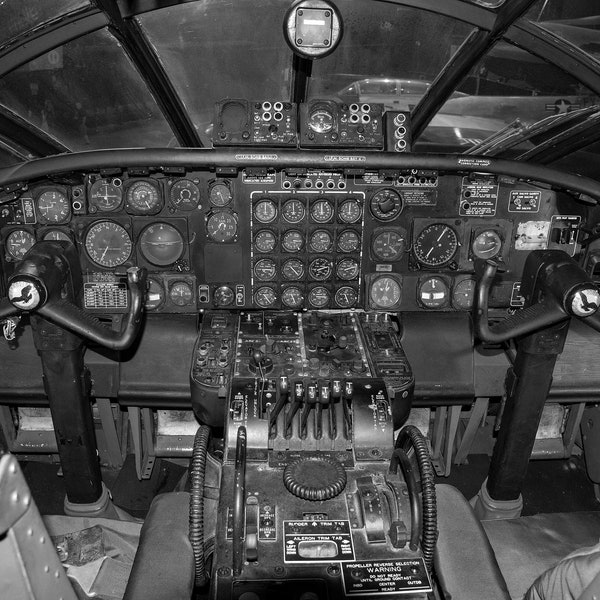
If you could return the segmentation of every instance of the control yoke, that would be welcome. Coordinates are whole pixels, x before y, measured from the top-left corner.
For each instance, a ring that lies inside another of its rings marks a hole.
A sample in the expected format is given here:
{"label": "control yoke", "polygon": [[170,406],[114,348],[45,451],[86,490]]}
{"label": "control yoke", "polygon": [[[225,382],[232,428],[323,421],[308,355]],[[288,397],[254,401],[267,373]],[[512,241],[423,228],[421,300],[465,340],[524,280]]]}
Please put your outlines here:
{"label": "control yoke", "polygon": [[500,343],[509,339],[526,335],[566,320],[573,316],[579,318],[595,330],[600,331],[600,288],[574,260],[563,251],[555,250],[537,250],[531,252],[526,260],[521,287],[521,293],[525,299],[525,307],[498,324],[489,325],[488,308],[490,290],[499,265],[491,260],[485,262],[477,285],[476,296],[475,327],[478,336],[483,342]]}
{"label": "control yoke", "polygon": [[83,338],[113,350],[125,350],[135,341],[140,328],[146,281],[146,269],[131,266],[127,271],[128,286],[130,291],[130,306],[120,332],[111,330],[97,319],[76,304],[75,300],[81,295],[82,285],[81,273],[76,249],[70,242],[50,241],[37,242],[17,266],[14,273],[9,279],[8,298],[3,298],[0,302],[0,320],[24,312],[33,312]]}

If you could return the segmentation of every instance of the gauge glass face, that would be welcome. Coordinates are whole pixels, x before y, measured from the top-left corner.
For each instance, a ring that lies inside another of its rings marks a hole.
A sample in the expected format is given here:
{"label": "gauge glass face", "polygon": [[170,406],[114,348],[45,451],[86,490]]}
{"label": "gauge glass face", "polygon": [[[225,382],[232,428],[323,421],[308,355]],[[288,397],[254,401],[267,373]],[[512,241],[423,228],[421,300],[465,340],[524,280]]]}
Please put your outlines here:
{"label": "gauge glass face", "polygon": [[299,288],[294,286],[286,287],[282,292],[281,297],[282,303],[286,306],[290,308],[297,308],[301,307],[304,301],[304,296],[302,292]]}
{"label": "gauge glass face", "polygon": [[145,305],[145,309],[149,311],[155,310],[163,305],[166,297],[164,288],[162,282],[155,278],[149,277],[147,281],[147,289]]}
{"label": "gauge glass face", "polygon": [[6,250],[11,257],[16,260],[21,260],[36,242],[35,237],[30,232],[23,230],[13,230],[7,237],[5,245]]}
{"label": "gauge glass face", "polygon": [[358,295],[356,290],[349,286],[342,286],[336,291],[335,296],[335,301],[336,305],[342,308],[349,308],[355,305],[358,299]]}
{"label": "gauge glass face", "polygon": [[271,252],[275,249],[276,243],[276,238],[274,233],[268,230],[260,230],[255,236],[254,241],[255,249],[259,252],[266,253]]}
{"label": "gauge glass face", "polygon": [[354,279],[358,276],[359,270],[359,266],[358,262],[354,259],[350,258],[345,258],[337,263],[336,270],[336,274],[337,278],[347,281]]}
{"label": "gauge glass face", "polygon": [[231,202],[232,198],[232,193],[230,187],[224,182],[215,182],[210,188],[209,193],[209,197],[211,204],[215,206],[222,207],[227,205]]}
{"label": "gauge glass face", "polygon": [[161,209],[161,200],[158,188],[155,184],[148,181],[135,181],[128,189],[126,195],[128,209],[137,214],[155,214]]}
{"label": "gauge glass face", "polygon": [[420,283],[418,290],[418,298],[421,304],[427,308],[443,308],[448,304],[449,296],[449,288],[446,282],[441,277],[430,277]]}
{"label": "gauge glass face", "polygon": [[334,212],[333,205],[329,201],[325,200],[319,200],[313,203],[310,210],[311,217],[314,221],[320,223],[324,223],[328,222],[332,219]]}
{"label": "gauge glass face", "polygon": [[262,308],[267,308],[271,306],[275,303],[277,298],[275,292],[272,287],[266,286],[262,286],[255,291],[254,296],[254,300],[257,305]]}
{"label": "gauge glass face", "polygon": [[358,222],[360,220],[362,213],[361,205],[357,200],[353,199],[348,199],[339,206],[338,213],[339,218],[342,222],[350,224]]}
{"label": "gauge glass face", "polygon": [[139,240],[139,245],[141,253],[147,261],[156,266],[165,266],[173,264],[182,256],[184,248],[184,241],[180,232],[172,225],[165,223],[154,223],[143,230]]}
{"label": "gauge glass face", "polygon": [[316,230],[311,234],[309,245],[311,249],[315,252],[321,253],[326,252],[330,249],[333,243],[332,237],[328,231],[324,230]]}
{"label": "gauge glass face", "polygon": [[196,208],[200,201],[200,191],[197,185],[192,181],[185,178],[174,183],[170,190],[169,197],[171,204],[180,210],[190,211]]}
{"label": "gauge glass face", "polygon": [[302,279],[304,276],[305,268],[303,262],[297,259],[289,259],[283,263],[282,268],[282,274],[284,278],[288,280],[295,281]]}
{"label": "gauge glass face", "polygon": [[220,286],[215,290],[214,295],[214,301],[217,306],[228,306],[234,303],[234,292],[232,288],[228,286]]}
{"label": "gauge glass face", "polygon": [[493,230],[487,230],[478,234],[474,239],[472,243],[472,251],[474,256],[481,259],[490,259],[495,257],[500,253],[502,246],[502,241],[498,233]]}
{"label": "gauge glass face", "polygon": [[95,181],[90,188],[90,203],[96,207],[100,211],[111,211],[116,209],[121,205],[122,199],[122,187],[119,179],[111,182],[107,180],[101,179]]}
{"label": "gauge glass face", "polygon": [[399,282],[394,278],[387,276],[383,276],[372,282],[370,292],[370,298],[373,305],[378,308],[387,309],[394,307],[399,304],[401,297],[401,287]]}
{"label": "gauge glass face", "polygon": [[254,268],[254,273],[257,279],[261,281],[270,281],[274,279],[277,271],[276,265],[274,261],[270,259],[261,259],[255,263]]}
{"label": "gauge glass face", "polygon": [[71,212],[71,208],[70,203],[66,195],[62,192],[58,190],[46,190],[37,198],[36,205],[38,213],[38,218],[40,223],[64,223],[69,219]]}
{"label": "gauge glass face", "polygon": [[254,208],[254,215],[257,221],[261,223],[269,223],[275,220],[277,213],[277,207],[274,201],[267,199],[263,199],[256,204]]}
{"label": "gauge glass face", "polygon": [[458,309],[463,310],[469,310],[473,309],[476,286],[476,282],[472,279],[463,279],[455,285],[452,294],[453,305]]}
{"label": "gauge glass face", "polygon": [[283,204],[282,209],[282,215],[283,219],[289,223],[295,224],[300,222],[305,218],[306,210],[303,202],[299,200],[295,199],[290,199]]}
{"label": "gauge glass face", "polygon": [[332,113],[328,110],[324,108],[316,108],[309,116],[308,125],[311,130],[317,133],[328,133],[333,129],[334,123],[334,118]]}
{"label": "gauge glass face", "polygon": [[456,232],[448,225],[441,223],[435,223],[426,227],[420,232],[415,241],[413,247],[415,256],[420,263],[426,266],[441,266],[446,264],[452,260],[458,248],[458,238]]}
{"label": "gauge glass face", "polygon": [[172,303],[177,306],[185,306],[191,304],[193,299],[193,291],[189,283],[180,280],[172,285],[169,290],[169,297]]}
{"label": "gauge glass face", "polygon": [[383,221],[389,221],[394,219],[399,216],[403,208],[403,199],[399,192],[390,188],[386,188],[378,191],[371,197],[370,204],[370,209],[374,217]]}
{"label": "gauge glass face", "polygon": [[372,243],[372,248],[374,256],[378,259],[384,261],[392,261],[397,260],[405,253],[407,246],[406,236],[403,232],[395,230],[387,230],[376,235]]}
{"label": "gauge glass face", "polygon": [[351,230],[345,230],[338,236],[337,241],[337,247],[339,251],[344,252],[353,252],[358,250],[360,246],[360,237],[355,231]]}
{"label": "gauge glass face", "polygon": [[71,237],[67,232],[60,229],[47,229],[44,233],[42,237],[43,241],[71,241]]}
{"label": "gauge glass face", "polygon": [[230,211],[216,211],[209,216],[206,225],[208,236],[214,241],[221,243],[231,241],[237,235],[237,219]]}
{"label": "gauge glass face", "polygon": [[88,230],[85,236],[84,244],[87,253],[92,262],[101,267],[110,268],[122,265],[130,258],[132,250],[132,242],[128,233],[124,227],[117,223],[112,221],[101,221],[92,225]]}
{"label": "gauge glass face", "polygon": [[311,278],[316,281],[322,281],[326,280],[331,276],[333,268],[331,261],[325,258],[317,258],[312,261],[309,266],[308,271]]}
{"label": "gauge glass face", "polygon": [[311,289],[308,296],[308,300],[310,305],[315,308],[323,308],[329,304],[331,297],[330,293],[324,286],[318,286]]}
{"label": "gauge glass face", "polygon": [[303,236],[301,232],[296,230],[288,230],[284,235],[282,239],[282,246],[285,251],[290,252],[299,252],[302,248],[304,244],[304,240]]}

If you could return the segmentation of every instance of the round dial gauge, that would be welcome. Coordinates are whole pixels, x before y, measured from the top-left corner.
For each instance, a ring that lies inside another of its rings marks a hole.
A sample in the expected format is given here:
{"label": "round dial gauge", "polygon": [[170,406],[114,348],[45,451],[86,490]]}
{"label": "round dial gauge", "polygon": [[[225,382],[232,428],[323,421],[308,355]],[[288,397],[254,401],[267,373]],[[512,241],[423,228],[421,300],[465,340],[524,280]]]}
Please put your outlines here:
{"label": "round dial gauge", "polygon": [[85,236],[84,245],[87,253],[92,262],[101,267],[110,268],[122,265],[130,258],[132,250],[132,242],[129,234],[124,227],[117,223],[112,221],[100,221],[93,224],[88,230]]}
{"label": "round dial gauge", "polygon": [[339,218],[342,222],[350,224],[358,222],[360,220],[362,213],[362,209],[360,204],[356,199],[352,199],[352,198],[345,201],[339,206],[338,210],[338,214]]}
{"label": "round dial gauge", "polygon": [[380,260],[387,261],[393,261],[397,260],[403,255],[407,248],[407,244],[406,237],[403,231],[395,230],[386,230],[376,235],[372,242],[372,250],[375,257]]}
{"label": "round dial gauge", "polygon": [[337,263],[336,270],[336,274],[337,278],[348,281],[354,279],[358,276],[359,270],[359,264],[355,259],[351,258],[345,258]]}
{"label": "round dial gauge", "polygon": [[217,306],[228,306],[233,304],[235,298],[233,289],[228,286],[220,286],[215,290],[214,295],[214,301]]}
{"label": "round dial gauge", "polygon": [[443,308],[448,304],[449,296],[449,288],[446,282],[441,277],[430,277],[420,283],[417,294],[419,302],[426,308]]}
{"label": "round dial gauge", "polygon": [[398,305],[401,298],[401,287],[399,282],[394,278],[387,276],[382,276],[375,280],[371,283],[370,296],[371,301],[374,307],[384,309],[389,309]]}
{"label": "round dial gauge", "polygon": [[481,259],[492,259],[500,253],[502,246],[502,241],[498,233],[493,230],[485,230],[477,235],[473,240],[472,245],[472,251],[474,256]]}
{"label": "round dial gauge", "polygon": [[94,205],[99,211],[111,211],[116,209],[121,205],[122,199],[122,191],[121,180],[115,179],[110,182],[108,180],[100,179],[94,182],[90,188],[90,204]]}
{"label": "round dial gauge", "polygon": [[282,274],[285,279],[290,280],[299,280],[303,278],[305,269],[303,262],[297,259],[289,259],[283,263],[282,268]]}
{"label": "round dial gauge", "polygon": [[266,286],[262,286],[255,291],[254,296],[254,300],[255,304],[262,308],[268,308],[272,306],[276,301],[277,297],[275,292],[272,287]]}
{"label": "round dial gauge", "polygon": [[210,186],[209,193],[209,197],[211,204],[215,206],[222,207],[227,205],[231,202],[232,198],[232,194],[230,186],[224,182],[215,182]]}
{"label": "round dial gauge", "polygon": [[328,110],[324,108],[317,108],[310,113],[308,120],[308,127],[313,131],[317,133],[327,133],[332,130],[335,122],[333,114]]}
{"label": "round dial gauge", "polygon": [[64,223],[69,219],[71,212],[71,208],[70,203],[67,197],[62,191],[56,190],[46,190],[40,194],[36,201],[36,206],[40,223]]}
{"label": "round dial gauge", "polygon": [[323,258],[317,258],[312,261],[308,267],[308,271],[311,278],[316,281],[322,281],[326,280],[331,276],[333,268],[330,260]]}
{"label": "round dial gauge", "polygon": [[319,200],[313,203],[310,210],[311,217],[314,221],[320,223],[325,223],[331,220],[334,213],[334,209],[332,204],[327,200]]}
{"label": "round dial gauge", "polygon": [[183,253],[184,249],[184,240],[181,234],[176,228],[169,224],[160,222],[152,224],[144,229],[139,239],[139,246],[141,253],[147,261],[156,266],[165,266],[170,265],[177,261]]}
{"label": "round dial gauge", "polygon": [[333,243],[332,237],[328,231],[324,230],[317,230],[312,233],[310,238],[309,245],[311,249],[315,252],[321,253],[326,252],[330,249]]}
{"label": "round dial gauge", "polygon": [[276,265],[274,261],[270,259],[260,259],[255,263],[254,268],[254,273],[257,279],[261,281],[270,281],[274,279],[277,271]]}
{"label": "round dial gauge", "polygon": [[476,287],[476,282],[472,279],[463,279],[455,285],[452,294],[452,301],[455,308],[462,310],[471,310],[474,304],[474,300]]}
{"label": "round dial gauge", "polygon": [[47,229],[43,234],[42,239],[45,241],[71,241],[71,237],[67,232],[60,229]]}
{"label": "round dial gauge", "polygon": [[276,238],[274,233],[268,230],[261,230],[255,235],[254,242],[255,249],[259,252],[265,253],[273,251],[276,245]]}
{"label": "round dial gauge", "polygon": [[274,201],[267,199],[262,199],[255,205],[254,210],[254,215],[257,221],[261,223],[269,223],[275,220],[277,213],[277,207]]}
{"label": "round dial gauge", "polygon": [[458,248],[458,238],[456,232],[448,225],[441,223],[435,223],[428,226],[420,232],[415,241],[413,247],[415,256],[420,263],[426,266],[441,266],[451,261],[455,254]]}
{"label": "round dial gauge", "polygon": [[304,240],[303,236],[301,232],[296,230],[288,230],[284,235],[282,239],[282,246],[285,251],[290,252],[299,252],[302,248],[304,244]]}
{"label": "round dial gauge", "polygon": [[181,210],[189,211],[195,209],[198,205],[200,201],[200,191],[197,185],[193,181],[186,179],[183,179],[176,181],[170,189],[169,198],[172,205]]}
{"label": "round dial gauge", "polygon": [[135,182],[128,188],[126,193],[127,207],[130,211],[136,214],[156,214],[160,209],[162,204],[160,195],[157,185],[149,181],[140,180]]}
{"label": "round dial gauge", "polygon": [[356,290],[349,286],[342,286],[336,291],[335,296],[335,301],[336,305],[342,308],[349,308],[355,305],[358,299],[358,295]]}
{"label": "round dial gauge", "polygon": [[166,296],[162,282],[156,278],[150,277],[147,280],[147,289],[145,305],[145,309],[149,311],[155,310],[164,304]]}
{"label": "round dial gauge", "polygon": [[178,281],[173,283],[169,289],[169,298],[174,305],[179,306],[183,306],[190,305],[193,300],[193,291],[191,285],[185,281]]}
{"label": "round dial gauge", "polygon": [[286,306],[290,308],[297,308],[301,307],[304,301],[304,296],[302,292],[299,287],[293,286],[285,288],[282,292],[281,297],[282,303]]}
{"label": "round dial gauge", "polygon": [[227,242],[232,240],[237,234],[237,219],[230,211],[216,211],[209,216],[206,225],[208,235],[213,241],[220,242]]}
{"label": "round dial gauge", "polygon": [[394,219],[399,216],[403,208],[403,199],[399,192],[390,188],[385,188],[378,191],[371,197],[370,204],[370,209],[374,217],[383,221],[389,221]]}
{"label": "round dial gauge", "polygon": [[337,247],[339,251],[344,252],[353,252],[358,250],[360,246],[360,237],[355,231],[351,230],[345,230],[338,236],[337,241]]}
{"label": "round dial gauge", "polygon": [[33,234],[25,230],[14,230],[7,236],[5,244],[6,250],[11,257],[16,260],[21,260],[31,247],[35,244],[36,240]]}
{"label": "round dial gauge", "polygon": [[318,309],[323,308],[329,304],[331,297],[330,293],[324,286],[318,286],[311,289],[308,295],[309,304],[313,307]]}
{"label": "round dial gauge", "polygon": [[281,210],[283,219],[289,223],[293,223],[293,224],[301,222],[304,218],[306,213],[306,210],[303,202],[297,199],[290,199],[284,203]]}

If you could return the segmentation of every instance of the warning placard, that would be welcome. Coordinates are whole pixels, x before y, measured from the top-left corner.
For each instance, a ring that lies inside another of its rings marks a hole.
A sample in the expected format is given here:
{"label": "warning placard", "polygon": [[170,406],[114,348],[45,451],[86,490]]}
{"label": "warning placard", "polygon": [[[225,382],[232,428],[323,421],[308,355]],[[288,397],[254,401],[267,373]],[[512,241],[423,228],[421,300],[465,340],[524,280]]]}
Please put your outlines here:
{"label": "warning placard", "polygon": [[509,198],[509,212],[524,212],[535,213],[539,211],[541,196],[541,191],[525,190],[511,190]]}
{"label": "warning placard", "polygon": [[473,180],[468,177],[464,177],[462,182],[459,212],[460,216],[478,216],[482,217],[491,216],[495,216],[497,204],[499,187],[496,181],[492,179],[477,179]]}

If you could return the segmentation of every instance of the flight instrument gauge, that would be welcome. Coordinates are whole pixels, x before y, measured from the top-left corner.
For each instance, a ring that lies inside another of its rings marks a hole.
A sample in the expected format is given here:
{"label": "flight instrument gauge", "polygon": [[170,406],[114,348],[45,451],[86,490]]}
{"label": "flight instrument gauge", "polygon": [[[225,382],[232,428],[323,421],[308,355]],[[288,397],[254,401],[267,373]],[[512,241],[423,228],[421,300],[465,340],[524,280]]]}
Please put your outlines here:
{"label": "flight instrument gauge", "polygon": [[370,203],[370,210],[374,217],[382,221],[389,221],[394,219],[399,216],[402,211],[404,203],[401,195],[397,190],[390,188],[379,189],[371,198]]}
{"label": "flight instrument gauge", "polygon": [[357,251],[360,246],[360,237],[355,231],[351,230],[345,230],[338,235],[337,242],[337,249],[341,252],[352,252]]}
{"label": "flight instrument gauge", "polygon": [[65,231],[61,229],[53,229],[51,228],[44,231],[42,238],[45,241],[71,241],[70,235]]}
{"label": "flight instrument gauge", "polygon": [[318,286],[311,289],[308,295],[308,299],[310,306],[314,308],[321,309],[325,307],[329,304],[331,297],[330,293],[327,288],[322,286]]}
{"label": "flight instrument gauge", "polygon": [[327,252],[331,248],[333,241],[331,235],[327,230],[320,229],[315,231],[311,234],[309,245],[314,252],[321,253]]}
{"label": "flight instrument gauge", "polygon": [[200,201],[200,191],[197,185],[193,181],[186,179],[181,179],[174,183],[170,190],[169,197],[171,204],[179,210],[190,211],[196,208]]}
{"label": "flight instrument gauge", "polygon": [[132,243],[130,235],[123,226],[113,221],[98,221],[91,226],[85,235],[84,244],[86,252],[93,263],[104,268],[111,268],[122,265],[130,258],[132,250]]}
{"label": "flight instrument gauge", "polygon": [[14,230],[6,237],[5,247],[8,254],[15,260],[21,260],[24,256],[31,248],[35,244],[36,240],[33,234],[25,230]]}
{"label": "flight instrument gauge", "polygon": [[173,283],[169,289],[169,299],[174,305],[182,307],[193,303],[193,290],[190,284],[186,281],[178,281]]}
{"label": "flight instrument gauge", "polygon": [[494,230],[484,230],[476,236],[473,240],[471,248],[474,256],[481,259],[490,259],[495,257],[500,253],[502,246],[502,241],[498,233]]}
{"label": "flight instrument gauge", "polygon": [[122,199],[122,184],[120,179],[114,179],[111,181],[104,179],[98,179],[90,186],[90,205],[95,206],[98,211],[106,212],[116,210],[121,205]]}
{"label": "flight instrument gauge", "polygon": [[60,223],[65,223],[69,219],[71,212],[70,202],[64,192],[54,189],[42,192],[38,197],[36,201],[36,206],[38,214],[39,223],[51,223],[55,224]]}
{"label": "flight instrument gauge", "polygon": [[413,248],[416,259],[422,264],[426,266],[437,267],[444,265],[450,262],[457,252],[459,244],[457,235],[454,229],[448,225],[443,223],[433,223],[424,228],[418,235],[413,245]]}
{"label": "flight instrument gauge", "polygon": [[331,261],[325,258],[317,258],[312,261],[309,266],[308,271],[311,278],[316,281],[322,281],[326,280],[331,276],[333,269]]}
{"label": "flight instrument gauge", "polygon": [[358,295],[356,290],[349,286],[343,286],[338,288],[335,294],[335,302],[338,307],[343,308],[349,308],[355,305],[358,299]]}
{"label": "flight instrument gauge", "polygon": [[362,209],[360,203],[355,199],[352,198],[345,201],[339,206],[338,210],[338,214],[340,221],[350,224],[356,223],[360,220],[362,213]]}
{"label": "flight instrument gauge", "polygon": [[297,199],[290,199],[283,204],[282,209],[282,216],[286,222],[294,224],[300,222],[305,218],[306,210],[303,202]]}
{"label": "flight instrument gauge", "polygon": [[297,286],[291,286],[286,288],[282,291],[281,298],[282,303],[289,308],[295,309],[301,307],[304,301],[304,296],[302,292]]}
{"label": "flight instrument gauge", "polygon": [[282,239],[282,246],[285,251],[290,252],[299,252],[302,248],[304,244],[304,240],[303,236],[301,232],[296,230],[288,230],[284,235]]}
{"label": "flight instrument gauge", "polygon": [[233,198],[230,186],[224,181],[218,181],[211,184],[209,190],[209,198],[212,205],[220,207],[228,205]]}
{"label": "flight instrument gauge", "polygon": [[449,288],[447,283],[442,278],[433,276],[426,279],[419,284],[417,293],[418,299],[422,306],[432,309],[437,309],[445,307],[448,303],[449,299]]}
{"label": "flight instrument gauge", "polygon": [[259,252],[264,253],[272,252],[275,248],[277,242],[275,234],[269,230],[261,230],[255,235],[254,242],[255,249]]}
{"label": "flight instrument gauge", "polygon": [[267,286],[262,286],[255,291],[254,296],[254,301],[259,307],[264,308],[269,308],[276,302],[277,298],[275,291],[271,287]]}
{"label": "flight instrument gauge", "polygon": [[389,309],[396,307],[400,303],[401,297],[401,285],[395,278],[388,276],[383,276],[376,279],[371,283],[370,294],[371,303],[374,308]]}
{"label": "flight instrument gauge", "polygon": [[162,201],[158,187],[153,181],[138,180],[128,187],[126,194],[127,210],[133,214],[155,214],[160,211],[162,205]]}
{"label": "flight instrument gauge", "polygon": [[237,231],[237,220],[234,214],[226,210],[222,211],[217,211],[213,213],[208,217],[206,225],[208,237],[214,241],[223,243],[224,242],[228,242],[235,238]]}
{"label": "flight instrument gauge", "polygon": [[173,264],[180,258],[183,253],[184,247],[184,241],[180,232],[173,226],[167,223],[153,223],[144,229],[139,240],[139,246],[141,253],[147,261],[156,266],[165,266]]}
{"label": "flight instrument gauge", "polygon": [[351,258],[345,258],[337,263],[336,270],[336,274],[337,278],[348,281],[354,279],[358,276],[359,272],[359,264],[355,259]]}
{"label": "flight instrument gauge", "polygon": [[394,261],[399,259],[405,252],[407,248],[406,233],[400,229],[391,229],[379,232],[373,239],[372,244],[372,250],[373,254],[378,260],[387,261]]}
{"label": "flight instrument gauge", "polygon": [[257,279],[261,281],[270,281],[274,279],[277,271],[276,263],[270,259],[264,258],[257,261],[254,266],[254,273]]}
{"label": "flight instrument gauge", "polygon": [[316,222],[321,223],[325,223],[331,220],[334,213],[334,209],[332,204],[327,200],[322,199],[315,202],[311,207],[310,212],[312,219]]}
{"label": "flight instrument gauge", "polygon": [[147,289],[145,305],[145,310],[150,311],[155,310],[164,304],[166,296],[162,282],[156,278],[148,277],[147,282]]}
{"label": "flight instrument gauge", "polygon": [[455,308],[462,310],[469,310],[473,309],[476,286],[475,280],[471,279],[464,279],[454,285],[452,296],[452,302]]}
{"label": "flight instrument gauge", "polygon": [[284,262],[282,266],[282,274],[285,279],[293,281],[299,280],[303,278],[305,269],[304,263],[297,259],[293,258]]}
{"label": "flight instrument gauge", "polygon": [[274,221],[277,215],[277,207],[274,201],[267,199],[261,199],[254,207],[254,216],[258,222],[265,224]]}
{"label": "flight instrument gauge", "polygon": [[335,123],[335,119],[331,111],[326,108],[317,105],[309,115],[308,120],[308,127],[316,133],[322,134],[330,132],[333,128]]}

